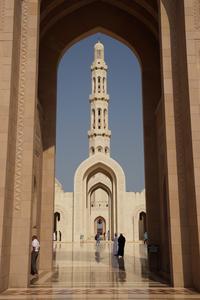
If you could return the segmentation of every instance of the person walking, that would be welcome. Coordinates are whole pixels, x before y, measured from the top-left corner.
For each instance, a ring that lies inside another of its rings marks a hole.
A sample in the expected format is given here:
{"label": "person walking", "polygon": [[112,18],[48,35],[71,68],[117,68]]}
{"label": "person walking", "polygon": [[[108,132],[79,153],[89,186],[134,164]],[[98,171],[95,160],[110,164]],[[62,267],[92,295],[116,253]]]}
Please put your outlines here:
{"label": "person walking", "polygon": [[115,233],[113,241],[113,255],[116,256],[118,255],[118,240],[117,233]]}
{"label": "person walking", "polygon": [[148,240],[148,235],[146,230],[144,233],[144,244],[147,244]]}
{"label": "person walking", "polygon": [[100,234],[98,232],[95,237],[96,242],[96,246],[99,246],[100,244]]}
{"label": "person walking", "polygon": [[118,239],[118,257],[121,258],[124,256],[124,249],[126,240],[122,233],[120,233],[120,235]]}
{"label": "person walking", "polygon": [[40,245],[39,241],[36,235],[33,235],[32,238],[32,244],[31,261],[31,274],[34,275],[38,275],[37,267],[36,263],[37,265],[37,258],[39,253]]}

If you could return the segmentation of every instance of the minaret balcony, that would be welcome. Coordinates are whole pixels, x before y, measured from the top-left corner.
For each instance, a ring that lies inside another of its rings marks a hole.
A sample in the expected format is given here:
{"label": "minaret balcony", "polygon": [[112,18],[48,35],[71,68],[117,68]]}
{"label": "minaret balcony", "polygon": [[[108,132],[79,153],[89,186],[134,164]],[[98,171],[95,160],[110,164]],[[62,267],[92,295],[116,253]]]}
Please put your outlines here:
{"label": "minaret balcony", "polygon": [[98,70],[98,69],[102,69],[107,71],[108,68],[105,62],[106,61],[100,60],[96,60],[96,62],[95,60],[91,66],[91,71]]}
{"label": "minaret balcony", "polygon": [[91,137],[100,136],[107,137],[111,137],[111,130],[107,130],[103,128],[101,129],[92,129],[88,131],[88,135],[89,139]]}
{"label": "minaret balcony", "polygon": [[90,102],[98,100],[107,101],[108,103],[109,99],[109,95],[104,93],[93,93],[95,94],[91,94],[89,97],[89,100]]}

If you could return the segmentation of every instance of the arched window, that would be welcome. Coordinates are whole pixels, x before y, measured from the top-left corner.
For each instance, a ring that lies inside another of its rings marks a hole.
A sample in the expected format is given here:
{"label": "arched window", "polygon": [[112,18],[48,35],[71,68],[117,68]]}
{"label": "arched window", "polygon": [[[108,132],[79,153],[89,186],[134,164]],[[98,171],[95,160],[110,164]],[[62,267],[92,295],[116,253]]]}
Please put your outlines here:
{"label": "arched window", "polygon": [[102,77],[98,76],[98,93],[102,92],[101,91],[101,78]]}
{"label": "arched window", "polygon": [[104,109],[104,130],[106,127],[106,121],[107,115],[107,111],[108,110]]}
{"label": "arched window", "polygon": [[98,152],[102,152],[102,150],[103,150],[101,146],[98,146],[97,149]]}
{"label": "arched window", "polygon": [[101,129],[101,110],[102,109],[98,108],[98,129]]}
{"label": "arched window", "polygon": [[93,91],[95,94],[96,90],[96,79],[97,78],[93,77]]}
{"label": "arched window", "polygon": [[91,154],[94,154],[95,152],[95,151],[94,147],[91,147],[90,150]]}
{"label": "arched window", "polygon": [[103,92],[105,92],[105,77],[103,77]]}
{"label": "arched window", "polygon": [[105,153],[108,154],[109,152],[109,148],[107,147],[105,147]]}
{"label": "arched window", "polygon": [[96,110],[92,109],[92,114],[91,123],[93,124],[91,124],[93,129],[95,129],[95,111]]}

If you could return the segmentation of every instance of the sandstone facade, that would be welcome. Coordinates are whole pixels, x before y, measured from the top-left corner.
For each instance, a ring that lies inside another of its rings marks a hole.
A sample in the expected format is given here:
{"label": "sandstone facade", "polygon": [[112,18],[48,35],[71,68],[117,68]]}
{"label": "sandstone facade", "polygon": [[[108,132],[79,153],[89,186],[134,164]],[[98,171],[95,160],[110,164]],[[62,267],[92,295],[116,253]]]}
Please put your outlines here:
{"label": "sandstone facade", "polygon": [[[56,110],[56,89],[58,64],[63,54],[71,45],[96,32],[102,32],[126,44],[137,56],[141,64],[142,76],[144,137],[145,179],[147,224],[150,243],[159,245],[160,261],[159,272],[169,279],[170,283],[176,287],[190,286],[200,290],[200,168],[200,113],[199,109],[200,99],[200,5],[199,0],[181,0],[102,1],[18,0],[0,0],[0,9],[0,160],[0,291],[10,287],[25,287],[29,285],[31,239],[33,232],[38,234],[41,242],[40,261],[40,270],[52,270],[52,242],[55,178]],[[106,169],[112,178],[111,165]],[[88,176],[92,174],[91,167]]]}
{"label": "sandstone facade", "polygon": [[[123,232],[125,236],[127,241],[132,242],[138,242],[143,240],[143,235],[146,230],[146,218],[145,191],[140,192],[125,192],[125,206],[123,212],[123,219],[126,220]],[[73,242],[73,192],[64,192],[63,187],[57,179],[55,185],[55,197],[54,212],[56,225],[54,239],[58,241],[65,242]],[[93,241],[96,233],[97,233],[97,227],[96,223],[99,219],[103,221],[102,228],[102,232],[106,234],[105,237],[107,241],[107,233],[110,229],[109,222],[109,210],[107,205],[109,200],[108,195],[104,190],[98,189],[93,194],[91,204],[91,212],[89,222],[89,231],[85,232],[83,228],[76,234],[77,240]],[[102,239],[104,239],[103,233],[101,235]],[[112,233],[109,238],[112,239]]]}

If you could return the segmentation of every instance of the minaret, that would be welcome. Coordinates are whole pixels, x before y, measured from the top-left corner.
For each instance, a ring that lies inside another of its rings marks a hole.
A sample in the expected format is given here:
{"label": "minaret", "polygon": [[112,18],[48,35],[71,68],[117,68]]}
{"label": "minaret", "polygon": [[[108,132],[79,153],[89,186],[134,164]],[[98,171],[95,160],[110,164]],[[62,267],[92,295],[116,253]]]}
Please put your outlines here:
{"label": "minaret", "polygon": [[88,131],[89,145],[89,156],[99,153],[110,155],[110,142],[111,132],[108,128],[108,108],[109,96],[107,93],[107,66],[104,60],[104,47],[102,43],[98,41],[94,47],[94,61],[91,67],[92,77],[92,92],[89,98],[90,102],[91,110],[91,121],[90,130]]}

